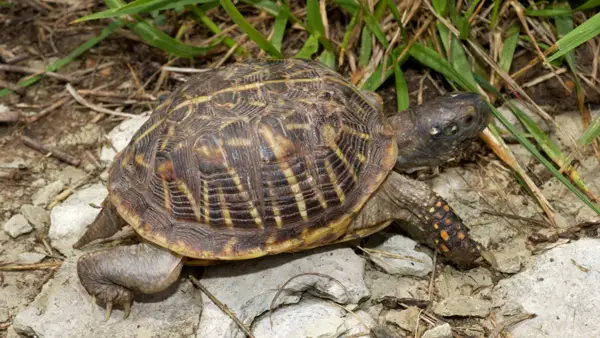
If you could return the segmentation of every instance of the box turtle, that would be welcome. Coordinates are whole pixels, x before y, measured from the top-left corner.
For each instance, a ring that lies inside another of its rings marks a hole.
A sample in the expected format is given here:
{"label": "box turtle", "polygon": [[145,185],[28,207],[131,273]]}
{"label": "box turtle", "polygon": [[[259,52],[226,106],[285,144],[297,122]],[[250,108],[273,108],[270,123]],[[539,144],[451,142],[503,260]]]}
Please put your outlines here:
{"label": "box turtle", "polygon": [[158,106],[111,166],[107,186],[109,194],[100,213],[74,247],[79,248],[97,239],[110,237],[128,223],[141,238],[140,244],[87,253],[79,258],[77,268],[80,281],[89,294],[107,304],[107,319],[113,305],[123,306],[127,317],[135,292],[154,293],[163,290],[177,280],[184,262],[192,260],[201,263],[249,259],[267,255],[297,251],[368,236],[383,229],[396,219],[410,222],[413,232],[423,242],[437,249],[452,262],[467,265],[482,256],[483,248],[468,236],[468,230],[446,202],[424,183],[399,173],[394,168],[437,164],[449,154],[458,153],[482,131],[489,122],[490,109],[479,95],[464,93],[449,94],[406,111],[384,116],[382,101],[377,94],[360,90],[337,73],[315,61],[295,60],[264,60],[238,63],[204,72],[189,80]]}

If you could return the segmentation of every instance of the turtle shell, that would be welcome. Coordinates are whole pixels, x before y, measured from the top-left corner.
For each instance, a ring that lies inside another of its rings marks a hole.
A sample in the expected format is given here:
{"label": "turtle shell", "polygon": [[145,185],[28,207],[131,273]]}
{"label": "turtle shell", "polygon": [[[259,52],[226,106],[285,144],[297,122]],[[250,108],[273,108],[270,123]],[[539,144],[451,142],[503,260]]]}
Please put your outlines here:
{"label": "turtle shell", "polygon": [[149,119],[136,133],[129,144],[118,156],[110,171],[108,188],[110,199],[119,213],[143,238],[190,258],[214,260],[245,259],[329,243],[345,234],[352,219],[385,178],[397,159],[397,147],[391,128],[385,122],[381,105],[368,94],[362,92],[338,74],[317,62],[296,60],[270,60],[239,63],[201,73],[188,81],[156,108]]}

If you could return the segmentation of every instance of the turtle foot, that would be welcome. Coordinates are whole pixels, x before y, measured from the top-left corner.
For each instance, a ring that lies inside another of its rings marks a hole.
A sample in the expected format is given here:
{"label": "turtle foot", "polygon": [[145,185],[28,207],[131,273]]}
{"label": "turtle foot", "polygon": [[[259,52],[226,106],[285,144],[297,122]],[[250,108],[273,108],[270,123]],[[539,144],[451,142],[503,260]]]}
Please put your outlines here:
{"label": "turtle foot", "polygon": [[97,300],[106,305],[106,313],[105,320],[108,321],[112,312],[113,306],[122,307],[124,312],[124,320],[129,316],[134,296],[133,292],[127,288],[117,284],[109,280],[98,274],[98,270],[93,267],[97,267],[98,256],[103,256],[93,253],[81,257],[78,262],[77,268],[78,274],[82,284],[86,290],[92,297],[92,307],[96,305]]}

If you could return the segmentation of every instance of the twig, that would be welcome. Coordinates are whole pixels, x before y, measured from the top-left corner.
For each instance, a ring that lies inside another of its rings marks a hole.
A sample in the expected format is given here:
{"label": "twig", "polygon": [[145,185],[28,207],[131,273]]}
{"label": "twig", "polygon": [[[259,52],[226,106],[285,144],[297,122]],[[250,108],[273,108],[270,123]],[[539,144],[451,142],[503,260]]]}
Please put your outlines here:
{"label": "twig", "polygon": [[0,71],[17,72],[17,73],[30,74],[34,76],[41,75],[55,78],[63,81],[70,82],[75,82],[78,80],[70,76],[60,74],[53,72],[49,72],[41,71],[37,69],[28,67],[18,66],[14,65],[0,64]]}
{"label": "twig", "polygon": [[28,118],[26,122],[29,124],[33,123],[44,117],[56,109],[64,105],[69,101],[69,97],[65,97],[55,102],[55,103],[44,109],[37,114]]}
{"label": "twig", "polygon": [[0,271],[22,271],[42,269],[53,269],[57,268],[61,266],[63,262],[48,262],[44,263],[28,264],[16,265],[12,265],[0,266]]}
{"label": "twig", "polygon": [[211,69],[207,69],[187,68],[179,67],[167,66],[163,66],[162,65],[161,70],[166,71],[181,73],[201,73],[209,71]]}
{"label": "twig", "polygon": [[189,276],[191,282],[210,298],[212,302],[216,305],[234,321],[242,331],[244,331],[249,338],[255,338],[251,331],[246,327],[226,305],[221,302],[201,284],[197,279],[192,276]]}
{"label": "twig", "polygon": [[158,99],[152,95],[143,93],[139,94],[135,94],[132,96],[128,94],[124,93],[112,92],[97,90],[91,90],[81,89],[76,92],[81,95],[86,95],[102,97],[117,98],[125,99],[144,100],[148,100],[153,101]]}
{"label": "twig", "polygon": [[134,118],[138,117],[138,115],[123,113],[118,112],[104,108],[105,107],[98,106],[87,101],[77,93],[77,91],[69,84],[67,84],[66,87],[67,90],[76,101],[85,106],[95,111],[103,113],[109,115],[124,117],[129,118]]}
{"label": "twig", "polygon": [[552,225],[547,222],[528,217],[525,217],[517,215],[505,213],[498,212],[491,210],[481,210],[481,212],[495,216],[504,217],[512,219],[525,221],[533,223],[543,227],[548,227]]}
{"label": "twig", "polygon": [[25,145],[44,154],[48,154],[62,161],[74,166],[78,166],[80,164],[80,160],[73,156],[58,150],[54,149],[49,146],[42,144],[42,143],[27,136],[22,136],[22,140]]}

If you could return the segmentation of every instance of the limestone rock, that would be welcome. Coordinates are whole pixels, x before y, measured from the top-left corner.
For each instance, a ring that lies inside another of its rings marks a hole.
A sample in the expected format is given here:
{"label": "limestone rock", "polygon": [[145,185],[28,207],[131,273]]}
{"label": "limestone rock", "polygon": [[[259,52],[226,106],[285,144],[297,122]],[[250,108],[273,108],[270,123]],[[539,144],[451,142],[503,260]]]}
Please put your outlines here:
{"label": "limestone rock", "polygon": [[33,229],[27,220],[24,216],[20,214],[13,215],[3,226],[3,229],[7,234],[13,238],[26,234],[34,230]]}

